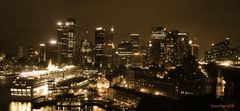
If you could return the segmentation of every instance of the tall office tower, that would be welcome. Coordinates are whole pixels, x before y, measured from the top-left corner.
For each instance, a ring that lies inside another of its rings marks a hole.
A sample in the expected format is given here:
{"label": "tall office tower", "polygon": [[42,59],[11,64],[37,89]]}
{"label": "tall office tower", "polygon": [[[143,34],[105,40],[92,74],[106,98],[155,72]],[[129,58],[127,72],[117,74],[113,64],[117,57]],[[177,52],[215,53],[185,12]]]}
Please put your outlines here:
{"label": "tall office tower", "polygon": [[150,50],[150,63],[152,63],[156,65],[163,65],[165,60],[164,61],[165,53],[165,37],[167,36],[167,32],[165,27],[154,27],[156,28],[152,28],[151,33],[151,44],[148,45],[151,45]]}
{"label": "tall office tower", "polygon": [[168,35],[165,39],[165,45],[166,49],[165,47],[166,54],[165,59],[165,63],[169,65],[173,65],[174,64],[174,60],[173,57],[174,59],[174,55],[175,51],[174,53],[174,47],[176,43],[174,40],[178,37],[174,36],[176,34],[173,32],[168,32]]}
{"label": "tall office tower", "polygon": [[181,32],[175,31],[171,33],[171,35],[173,38],[174,47],[173,62],[174,60],[173,65],[174,65],[178,66],[182,64],[183,61],[182,60],[190,55],[190,47],[188,35],[187,33],[183,32]]}
{"label": "tall office tower", "polygon": [[133,51],[135,52],[139,52],[140,48],[140,39],[139,41],[140,34],[130,34],[131,40],[130,42],[133,46]]}
{"label": "tall office tower", "polygon": [[18,58],[23,58],[24,57],[24,53],[23,48],[21,45],[18,49]]}
{"label": "tall office tower", "polygon": [[226,39],[218,43],[214,44],[212,44],[211,51],[214,55],[216,59],[216,61],[221,61],[230,60],[230,42],[229,38],[226,38]]}
{"label": "tall office tower", "polygon": [[141,45],[140,48],[140,61],[141,65],[147,65],[149,61],[148,58],[149,53],[148,46],[144,45]]}
{"label": "tall office tower", "polygon": [[195,43],[192,43],[192,41],[189,41],[189,43],[191,47],[191,55],[195,57],[196,61],[200,60],[199,59],[199,45]]}
{"label": "tall office tower", "polygon": [[103,65],[106,65],[104,64],[105,58],[105,29],[102,27],[97,27],[95,31],[95,67],[99,69],[103,69]]}
{"label": "tall office tower", "polygon": [[105,45],[106,43],[105,48],[105,54],[106,62],[105,60],[106,64],[106,68],[110,68],[113,67],[113,55],[114,51],[113,53],[114,47],[113,39],[114,33],[114,28],[112,27],[110,31],[106,31],[105,34],[106,32],[105,37]]}
{"label": "tall office tower", "polygon": [[140,34],[130,34],[131,39],[130,42],[132,44],[133,48],[133,61],[132,65],[137,66],[137,67],[142,65],[143,61],[142,62],[143,58],[143,53],[141,52],[140,45],[140,39],[139,41]]}
{"label": "tall office tower", "polygon": [[123,65],[127,67],[131,66],[133,61],[132,62],[133,56],[133,48],[132,44],[127,41],[123,41],[120,45],[119,43],[116,53],[117,58],[116,56],[117,63],[115,64],[119,65]]}
{"label": "tall office tower", "polygon": [[75,19],[71,18],[67,18],[66,22],[58,22],[57,27],[57,33],[58,41],[57,39],[58,51],[58,64],[61,65],[72,65],[74,64],[74,60],[76,47],[76,23]]}
{"label": "tall office tower", "polygon": [[104,31],[106,30],[102,27],[97,27],[95,31],[95,67],[102,70],[102,69],[111,68],[113,65],[113,54],[114,46],[113,42],[114,28],[112,27],[110,31]]}
{"label": "tall office tower", "polygon": [[52,64],[55,64],[55,66],[58,62],[58,48],[57,41],[55,40],[50,40],[46,45],[46,59],[47,61],[51,60]]}
{"label": "tall office tower", "polygon": [[36,64],[38,61],[38,57],[37,56],[38,54],[35,48],[33,47],[28,47],[26,52],[27,52],[25,56],[27,60],[27,61],[29,64],[30,65],[36,65]]}
{"label": "tall office tower", "polygon": [[40,44],[39,53],[39,62],[45,62],[46,60],[46,45],[44,44]]}
{"label": "tall office tower", "polygon": [[79,58],[80,62],[80,66],[82,66],[84,68],[90,68],[92,67],[93,59],[93,47],[91,42],[87,39],[83,39],[80,44],[80,50],[79,48],[80,52],[79,56],[80,54],[80,60]]}

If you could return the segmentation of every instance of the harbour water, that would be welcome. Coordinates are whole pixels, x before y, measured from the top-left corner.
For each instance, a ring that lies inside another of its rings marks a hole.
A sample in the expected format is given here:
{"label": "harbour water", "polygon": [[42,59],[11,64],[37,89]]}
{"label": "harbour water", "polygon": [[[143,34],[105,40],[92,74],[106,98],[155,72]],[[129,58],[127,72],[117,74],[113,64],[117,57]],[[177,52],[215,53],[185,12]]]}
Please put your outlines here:
{"label": "harbour water", "polygon": [[15,102],[10,100],[10,84],[12,80],[10,79],[4,78],[6,79],[0,79],[0,111],[65,111],[69,110],[80,111],[105,111],[105,109],[100,108],[97,106],[92,106],[84,107],[84,109],[78,108],[79,107],[73,108],[57,108],[53,105],[54,106],[45,106],[38,109],[33,109],[32,106],[31,102]]}

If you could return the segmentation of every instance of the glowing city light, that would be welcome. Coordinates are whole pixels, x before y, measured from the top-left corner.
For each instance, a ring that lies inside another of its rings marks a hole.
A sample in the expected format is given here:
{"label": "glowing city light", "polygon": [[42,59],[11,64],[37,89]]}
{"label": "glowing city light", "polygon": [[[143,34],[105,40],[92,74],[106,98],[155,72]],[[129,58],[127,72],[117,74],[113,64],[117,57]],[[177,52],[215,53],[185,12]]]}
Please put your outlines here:
{"label": "glowing city light", "polygon": [[191,41],[190,39],[189,44],[192,44],[192,40]]}
{"label": "glowing city light", "polygon": [[71,24],[67,22],[66,25],[69,26]]}
{"label": "glowing city light", "polygon": [[55,40],[51,40],[50,43],[51,44],[53,45],[57,43],[57,41]]}
{"label": "glowing city light", "polygon": [[58,71],[59,72],[67,70],[74,68],[76,67],[72,65],[63,67],[64,68],[59,68],[51,63],[51,61],[50,59],[48,66],[45,70],[36,70],[28,72],[22,72],[20,73],[20,77],[36,77],[50,73]]}
{"label": "glowing city light", "polygon": [[138,52],[133,54],[135,55],[133,56],[139,56],[141,54]]}
{"label": "glowing city light", "polygon": [[114,32],[114,28],[112,26],[111,31],[112,32]]}
{"label": "glowing city light", "polygon": [[46,45],[44,44],[40,44],[41,47],[44,47]]}
{"label": "glowing city light", "polygon": [[217,78],[217,82],[216,93],[217,97],[224,96],[224,94],[225,86],[226,82],[223,77],[219,77]]}
{"label": "glowing city light", "polygon": [[112,45],[113,50],[115,47],[113,42]]}
{"label": "glowing city light", "polygon": [[156,91],[155,91],[154,95],[162,95],[162,92]]}
{"label": "glowing city light", "polygon": [[225,61],[218,63],[223,66],[227,66],[225,67],[231,66],[232,62],[233,61]]}
{"label": "glowing city light", "polygon": [[103,30],[103,28],[101,27],[97,27],[96,30]]}
{"label": "glowing city light", "polygon": [[58,26],[62,25],[62,22],[58,22],[57,25],[60,25]]}

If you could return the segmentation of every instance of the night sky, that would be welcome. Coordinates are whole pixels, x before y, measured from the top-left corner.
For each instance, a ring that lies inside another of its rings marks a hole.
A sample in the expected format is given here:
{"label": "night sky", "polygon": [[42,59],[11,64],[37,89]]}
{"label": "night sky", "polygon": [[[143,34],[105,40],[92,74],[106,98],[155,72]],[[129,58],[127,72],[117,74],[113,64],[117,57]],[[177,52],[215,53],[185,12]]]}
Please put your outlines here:
{"label": "night sky", "polygon": [[114,42],[119,42],[122,40],[129,40],[129,33],[137,33],[141,34],[141,41],[143,42],[150,39],[150,28],[156,26],[165,26],[170,30],[179,30],[185,32],[189,32],[191,40],[197,37],[197,42],[200,46],[201,55],[206,50],[210,48],[210,44],[221,40],[227,37],[229,37],[232,42],[234,47],[239,46],[240,34],[240,4],[239,0],[1,0],[0,7],[0,52],[11,53],[16,52],[19,46],[36,46],[40,43],[48,41],[51,39],[56,38],[56,22],[63,20],[67,17],[72,17],[77,19],[77,27],[78,39],[83,38],[83,33],[88,29],[90,33],[89,38],[94,39],[93,33],[96,26],[102,26],[109,28],[114,24],[115,30]]}

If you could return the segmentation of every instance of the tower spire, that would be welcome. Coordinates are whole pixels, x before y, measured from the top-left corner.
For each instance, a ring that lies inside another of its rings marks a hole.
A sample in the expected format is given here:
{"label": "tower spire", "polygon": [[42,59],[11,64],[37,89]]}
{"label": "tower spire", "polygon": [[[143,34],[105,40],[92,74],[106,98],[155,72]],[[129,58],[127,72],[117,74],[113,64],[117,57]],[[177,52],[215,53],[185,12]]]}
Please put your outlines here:
{"label": "tower spire", "polygon": [[114,33],[114,26],[112,24],[111,28],[111,32]]}
{"label": "tower spire", "polygon": [[89,34],[88,29],[85,34],[86,34],[85,37],[85,39],[88,39],[88,32]]}

